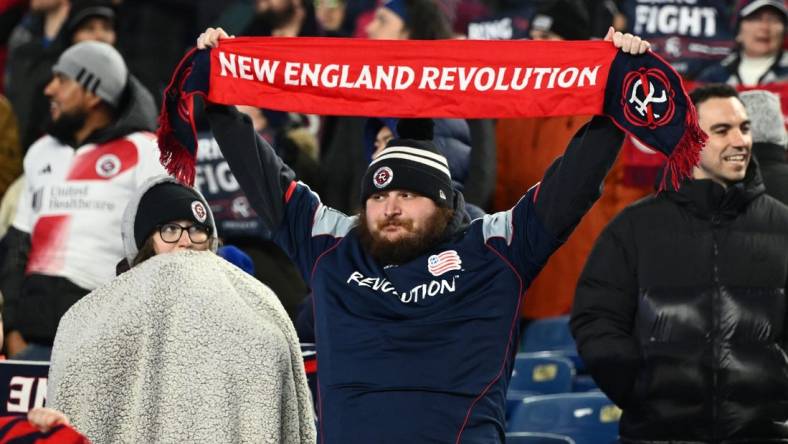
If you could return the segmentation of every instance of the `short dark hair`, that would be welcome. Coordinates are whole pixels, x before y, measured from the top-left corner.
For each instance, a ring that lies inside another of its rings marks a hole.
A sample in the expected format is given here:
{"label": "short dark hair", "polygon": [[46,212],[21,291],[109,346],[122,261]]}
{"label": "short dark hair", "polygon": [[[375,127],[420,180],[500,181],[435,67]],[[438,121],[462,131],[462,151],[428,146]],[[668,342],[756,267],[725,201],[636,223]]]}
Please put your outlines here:
{"label": "short dark hair", "polygon": [[452,31],[447,17],[435,0],[405,0],[408,14],[408,19],[404,25],[408,32],[409,39],[418,40],[428,40],[447,39],[452,38]]}
{"label": "short dark hair", "polygon": [[718,83],[712,83],[714,84],[709,84],[698,87],[691,91],[689,95],[692,102],[696,108],[701,104],[706,101],[713,98],[727,98],[734,97],[740,100],[737,90],[730,85]]}

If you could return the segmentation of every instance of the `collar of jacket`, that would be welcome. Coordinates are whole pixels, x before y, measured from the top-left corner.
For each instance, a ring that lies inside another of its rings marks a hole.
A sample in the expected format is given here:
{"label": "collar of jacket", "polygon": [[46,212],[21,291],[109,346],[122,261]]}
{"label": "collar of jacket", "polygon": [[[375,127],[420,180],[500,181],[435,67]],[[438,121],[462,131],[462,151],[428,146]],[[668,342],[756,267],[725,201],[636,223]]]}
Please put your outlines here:
{"label": "collar of jacket", "polygon": [[440,242],[443,242],[453,237],[464,230],[469,224],[471,219],[466,208],[466,205],[463,194],[455,186],[454,191],[454,213],[444,232],[444,235]]}
{"label": "collar of jacket", "polygon": [[726,188],[710,179],[689,179],[682,181],[678,190],[674,189],[670,186],[665,192],[666,197],[683,206],[696,215],[704,219],[710,219],[716,216],[725,219],[732,219],[742,212],[750,202],[765,192],[765,188],[757,160],[752,157],[743,180],[730,185]]}

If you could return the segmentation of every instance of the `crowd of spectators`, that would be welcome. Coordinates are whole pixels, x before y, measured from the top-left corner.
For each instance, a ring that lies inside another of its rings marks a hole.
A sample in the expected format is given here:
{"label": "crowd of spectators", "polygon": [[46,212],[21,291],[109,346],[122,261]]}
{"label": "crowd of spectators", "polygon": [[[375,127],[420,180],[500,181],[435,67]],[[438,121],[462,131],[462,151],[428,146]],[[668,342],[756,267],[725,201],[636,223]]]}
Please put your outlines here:
{"label": "crowd of spectators", "polygon": [[[784,0],[408,0],[240,0],[221,2],[198,0],[9,0],[0,2],[0,286],[2,291],[6,356],[48,358],[58,319],[78,299],[112,277],[122,253],[118,219],[133,188],[161,170],[157,165],[120,184],[115,176],[144,161],[143,145],[152,144],[155,119],[172,72],[197,35],[209,25],[219,26],[234,36],[333,37],[381,39],[506,39],[575,40],[602,39],[609,26],[642,36],[691,85],[723,82],[740,90],[765,89],[777,93],[784,112],[788,109],[788,57],[786,51],[788,14]],[[592,117],[574,116],[522,119],[436,119],[435,146],[448,161],[455,187],[463,190],[472,218],[511,208],[567,145],[573,134]],[[396,119],[300,114],[239,106],[299,178],[310,185],[327,205],[352,215],[359,209],[361,180],[376,150],[396,135]],[[221,241],[238,247],[253,260],[254,277],[273,288],[297,326],[302,342],[313,341],[309,288],[275,243],[246,199],[204,120],[201,129],[196,185],[212,209]],[[520,311],[526,320],[562,315],[571,312],[578,277],[600,232],[623,208],[652,192],[663,159],[629,138],[605,182],[603,195],[533,283]],[[783,132],[754,150],[763,165],[767,193],[785,201],[788,176]],[[75,103],[65,96],[72,76],[79,88],[96,93],[103,102],[94,104],[82,94]],[[89,61],[97,52],[113,61],[117,69]],[[94,152],[96,146],[114,145],[110,158]],[[83,189],[74,182],[88,178],[104,181]],[[114,210],[98,213],[96,208],[114,203]],[[132,147],[121,147],[116,141],[134,139]],[[91,66],[104,72],[89,78]],[[112,90],[112,78],[123,81]]]}
{"label": "crowd of spectators", "polygon": [[[578,40],[600,38],[609,25],[647,37],[656,52],[670,61],[687,82],[725,82],[745,88],[760,85],[780,93],[788,76],[788,63],[784,52],[785,6],[781,1],[710,0],[690,3],[643,0],[608,0],[603,2],[580,0],[412,0],[385,2],[393,6],[380,8],[374,0],[241,0],[220,5],[206,1],[126,2],[119,0],[34,0],[4,2],[0,15],[5,31],[0,37],[0,71],[3,75],[0,100],[0,196],[6,196],[0,234],[8,228],[20,188],[22,159],[36,140],[48,132],[50,101],[44,91],[52,76],[52,66],[63,51],[77,42],[93,40],[115,45],[126,61],[130,75],[140,80],[157,107],[175,65],[201,29],[209,24],[221,26],[231,34],[254,36],[313,36],[400,39],[429,39],[450,38]],[[572,135],[591,116],[570,116],[538,119],[481,120],[442,119],[436,122],[436,143],[449,160],[453,178],[463,190],[474,216],[511,207],[527,188],[538,180]],[[377,131],[394,129],[393,119],[304,115],[245,107],[259,133],[274,144],[280,156],[333,207],[352,214],[357,208],[358,182],[370,160]],[[652,191],[651,181],[662,163],[630,140],[608,179],[603,197],[533,285],[522,311],[527,319],[566,314],[571,306],[574,282],[598,232],[621,208]],[[196,183],[211,201],[223,239],[241,246],[255,260],[258,278],[275,288],[293,317],[308,289],[269,241],[215,146],[202,150]],[[652,166],[643,179],[631,180],[644,160]],[[210,132],[204,132],[203,144],[211,144]],[[155,117],[156,109],[148,108],[149,119]]]}

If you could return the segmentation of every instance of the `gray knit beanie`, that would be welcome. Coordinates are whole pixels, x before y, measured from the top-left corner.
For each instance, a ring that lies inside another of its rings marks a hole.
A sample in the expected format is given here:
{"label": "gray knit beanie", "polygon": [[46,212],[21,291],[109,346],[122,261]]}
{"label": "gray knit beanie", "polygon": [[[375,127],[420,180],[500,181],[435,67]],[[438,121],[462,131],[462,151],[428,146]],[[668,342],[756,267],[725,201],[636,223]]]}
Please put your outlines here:
{"label": "gray knit beanie", "polygon": [[106,43],[94,41],[86,41],[74,45],[64,51],[52,69],[53,73],[63,74],[79,83],[84,89],[93,93],[113,107],[117,107],[127,83],[128,75],[128,69],[122,57],[115,48]]}
{"label": "gray knit beanie", "polygon": [[779,145],[785,148],[788,141],[788,135],[786,135],[785,123],[781,108],[779,97],[771,92],[763,90],[754,90],[739,93],[740,97],[746,108],[749,117],[751,121],[751,128],[753,143],[769,143]]}

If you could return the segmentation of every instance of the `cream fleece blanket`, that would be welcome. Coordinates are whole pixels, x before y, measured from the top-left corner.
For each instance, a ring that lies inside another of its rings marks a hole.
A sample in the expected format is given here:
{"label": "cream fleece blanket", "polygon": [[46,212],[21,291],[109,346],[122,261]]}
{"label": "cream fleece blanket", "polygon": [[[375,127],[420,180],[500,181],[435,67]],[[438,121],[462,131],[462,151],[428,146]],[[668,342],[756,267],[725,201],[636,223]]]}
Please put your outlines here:
{"label": "cream fleece blanket", "polygon": [[231,264],[210,252],[183,252],[155,256],[92,292],[72,307],[61,320],[55,341],[48,383],[48,406],[64,411],[76,428],[95,443],[219,443],[254,442],[277,443],[312,443],[316,441],[313,410],[295,330],[280,302],[270,289]]}

